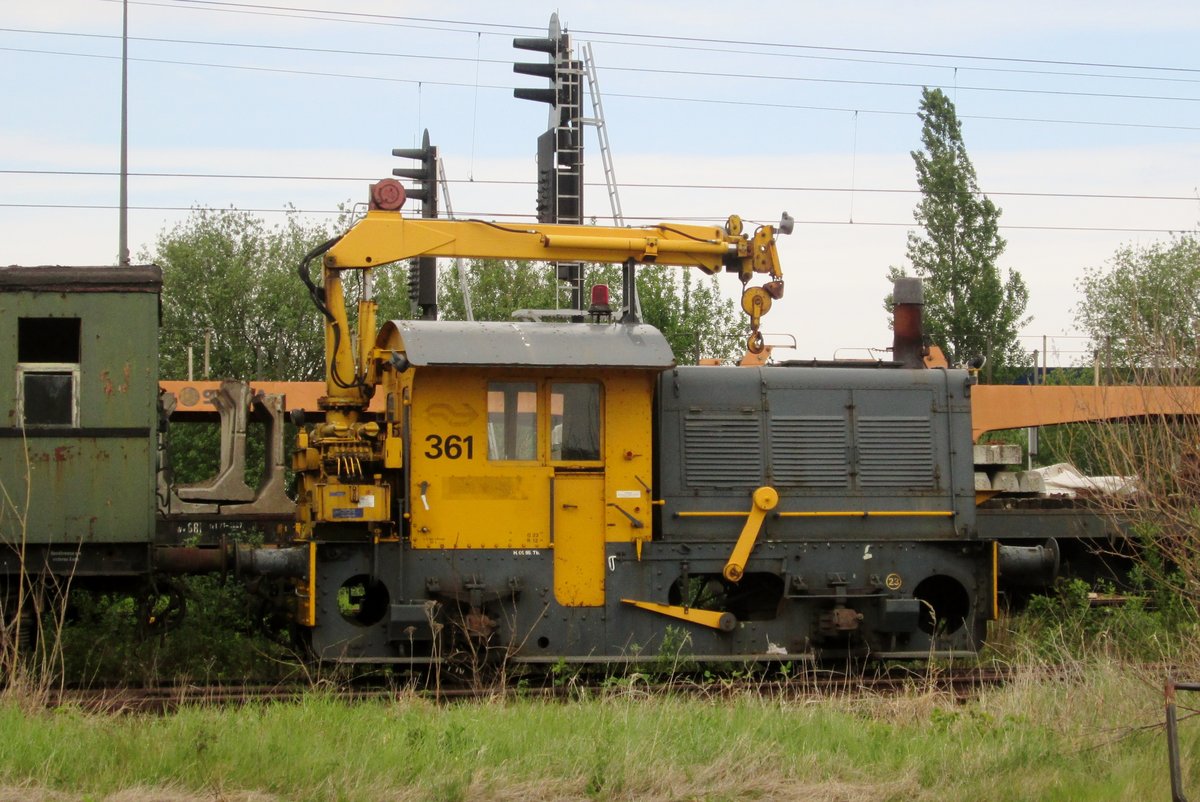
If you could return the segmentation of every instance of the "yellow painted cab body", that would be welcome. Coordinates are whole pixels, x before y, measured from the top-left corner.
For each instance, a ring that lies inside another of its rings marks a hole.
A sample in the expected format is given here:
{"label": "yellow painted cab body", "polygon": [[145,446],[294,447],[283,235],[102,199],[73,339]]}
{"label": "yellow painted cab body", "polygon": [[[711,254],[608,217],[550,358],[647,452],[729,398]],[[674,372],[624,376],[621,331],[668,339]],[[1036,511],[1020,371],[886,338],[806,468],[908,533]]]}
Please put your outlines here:
{"label": "yellow painted cab body", "polygon": [[403,358],[406,369],[385,371],[383,389],[389,396],[389,439],[403,439],[391,449],[404,454],[404,502],[410,546],[415,549],[488,549],[552,551],[555,598],[563,606],[587,607],[604,605],[605,542],[639,542],[650,538],[653,489],[651,422],[655,377],[673,361],[663,335],[648,326],[484,323],[464,324],[398,321],[385,325],[377,346]]}

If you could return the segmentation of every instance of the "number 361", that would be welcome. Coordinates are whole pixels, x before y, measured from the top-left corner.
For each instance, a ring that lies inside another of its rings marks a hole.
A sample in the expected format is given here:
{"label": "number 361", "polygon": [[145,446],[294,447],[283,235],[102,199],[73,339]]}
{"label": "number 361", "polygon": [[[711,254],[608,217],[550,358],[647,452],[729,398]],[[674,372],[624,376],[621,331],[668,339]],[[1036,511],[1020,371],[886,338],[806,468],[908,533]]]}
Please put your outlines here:
{"label": "number 361", "polygon": [[435,459],[445,458],[453,460],[458,459],[464,456],[468,459],[473,458],[473,436],[461,437],[457,435],[449,435],[444,437],[436,434],[431,434],[424,439],[429,447],[425,454],[426,458]]}

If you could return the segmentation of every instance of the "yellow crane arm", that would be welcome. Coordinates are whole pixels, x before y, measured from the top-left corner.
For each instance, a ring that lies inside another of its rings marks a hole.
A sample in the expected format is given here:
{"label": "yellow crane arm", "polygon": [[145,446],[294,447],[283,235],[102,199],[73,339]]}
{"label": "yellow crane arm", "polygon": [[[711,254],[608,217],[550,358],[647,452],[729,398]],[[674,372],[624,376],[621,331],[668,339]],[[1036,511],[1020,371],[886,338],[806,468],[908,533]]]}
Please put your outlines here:
{"label": "yellow crane arm", "polygon": [[[775,243],[775,226],[762,226],[751,236],[743,235],[739,218],[731,218],[726,228],[664,223],[638,228],[548,224],[509,224],[471,220],[447,220],[404,217],[399,211],[372,210],[352,227],[324,256],[325,268],[337,270],[369,268],[413,257],[489,258],[571,262],[623,263],[628,261],[694,267],[711,274],[724,270],[738,273],[744,284],[757,273],[769,275],[774,283],[783,279]],[[775,298],[781,293],[780,285],[769,288]]]}
{"label": "yellow crane arm", "polygon": [[[782,273],[776,246],[776,226],[759,226],[751,236],[742,233],[742,219],[732,215],[723,227],[665,223],[644,227],[612,227],[554,224],[509,224],[472,220],[447,220],[405,217],[399,210],[405,196],[398,184],[389,179],[372,186],[372,208],[343,235],[310,253],[300,271],[326,321],[326,370],[327,394],[321,401],[335,423],[352,423],[369,398],[364,370],[370,357],[375,308],[371,300],[360,301],[358,349],[352,349],[340,273],[347,270],[365,270],[414,257],[489,258],[559,262],[648,263],[699,268],[711,275],[723,270],[737,273],[744,286],[758,273],[770,277],[762,287],[746,287],[741,302],[750,319],[749,349],[756,354],[764,350],[759,319],[783,293]],[[322,254],[324,281],[320,290],[308,278],[308,260]],[[790,234],[790,218],[785,214],[779,230]],[[377,203],[378,198],[390,195],[393,202]]]}

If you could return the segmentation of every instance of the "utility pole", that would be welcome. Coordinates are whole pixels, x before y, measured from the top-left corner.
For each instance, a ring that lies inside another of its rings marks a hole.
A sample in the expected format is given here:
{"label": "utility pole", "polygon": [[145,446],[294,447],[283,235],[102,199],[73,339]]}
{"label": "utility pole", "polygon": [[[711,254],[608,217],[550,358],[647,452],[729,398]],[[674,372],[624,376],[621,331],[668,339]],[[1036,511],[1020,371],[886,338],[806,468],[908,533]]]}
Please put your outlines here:
{"label": "utility pole", "polygon": [[122,67],[121,90],[121,119],[119,213],[119,233],[118,262],[119,266],[126,267],[130,265],[128,242],[128,106],[128,0],[123,0]]}

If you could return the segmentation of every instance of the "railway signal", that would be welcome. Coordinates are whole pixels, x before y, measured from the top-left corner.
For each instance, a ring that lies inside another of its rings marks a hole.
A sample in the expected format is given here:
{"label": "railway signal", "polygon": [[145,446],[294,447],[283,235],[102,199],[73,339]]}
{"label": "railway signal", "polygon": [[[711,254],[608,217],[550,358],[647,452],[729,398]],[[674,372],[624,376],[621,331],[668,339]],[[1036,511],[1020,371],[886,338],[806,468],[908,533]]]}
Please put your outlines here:
{"label": "railway signal", "polygon": [[547,53],[548,63],[535,63],[521,62],[515,63],[513,69],[515,73],[546,78],[550,83],[549,88],[532,88],[518,87],[513,90],[514,97],[548,104],[552,108],[548,128],[554,129],[563,121],[555,114],[563,100],[567,100],[563,93],[566,88],[565,71],[570,65],[570,35],[562,33],[556,13],[551,15],[547,37],[514,38],[513,46],[518,49]]}
{"label": "railway signal", "polygon": [[[422,218],[436,218],[438,214],[437,194],[438,172],[438,149],[430,144],[429,132],[425,129],[421,148],[394,148],[391,154],[396,157],[419,160],[420,164],[416,167],[399,167],[392,170],[394,176],[411,179],[419,183],[406,188],[406,197],[422,201]],[[437,316],[437,288],[436,259],[429,257],[421,257],[412,260],[409,270],[409,294],[412,301],[419,306],[421,319],[434,320]]]}
{"label": "railway signal", "polygon": [[[583,224],[582,89],[583,63],[573,59],[570,35],[562,31],[557,14],[552,14],[546,37],[514,38],[514,48],[547,54],[547,63],[516,62],[513,69],[515,73],[546,78],[550,83],[548,88],[514,88],[514,97],[545,103],[550,106],[547,128],[537,139],[537,214],[540,223]],[[571,308],[582,309],[582,264],[558,263],[557,277],[571,286]]]}

